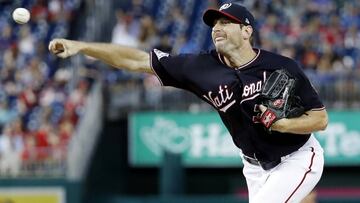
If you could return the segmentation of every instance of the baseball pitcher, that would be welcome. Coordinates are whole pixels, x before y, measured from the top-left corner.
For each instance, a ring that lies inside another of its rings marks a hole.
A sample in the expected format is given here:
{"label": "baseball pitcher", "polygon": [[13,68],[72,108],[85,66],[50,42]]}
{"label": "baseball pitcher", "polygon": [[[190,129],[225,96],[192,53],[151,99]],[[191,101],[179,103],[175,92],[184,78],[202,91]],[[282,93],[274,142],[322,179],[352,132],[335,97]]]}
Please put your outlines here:
{"label": "baseball pitcher", "polygon": [[302,70],[294,60],[271,52],[253,47],[251,42],[255,29],[255,19],[248,9],[235,2],[224,4],[218,9],[208,9],[203,16],[204,23],[212,28],[212,38],[216,49],[206,52],[197,54],[173,55],[155,49],[148,53],[140,50],[119,45],[100,43],[95,43],[58,39],[52,40],[49,45],[49,50],[58,56],[64,58],[80,53],[97,58],[114,67],[131,71],[155,74],[163,86],[171,86],[190,91],[215,108],[231,135],[234,143],[239,149],[239,153],[244,164],[243,173],[246,179],[249,193],[249,202],[256,203],[300,202],[304,197],[312,191],[322,175],[324,163],[323,150],[312,133],[326,128],[328,120],[326,111],[317,93]]}

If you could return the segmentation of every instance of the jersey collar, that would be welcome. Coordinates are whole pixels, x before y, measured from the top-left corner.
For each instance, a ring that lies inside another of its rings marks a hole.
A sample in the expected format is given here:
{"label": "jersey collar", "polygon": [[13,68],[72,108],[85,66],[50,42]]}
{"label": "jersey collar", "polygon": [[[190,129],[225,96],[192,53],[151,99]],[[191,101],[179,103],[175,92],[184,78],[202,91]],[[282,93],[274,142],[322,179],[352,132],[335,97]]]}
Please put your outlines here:
{"label": "jersey collar", "polygon": [[[258,57],[260,54],[261,50],[257,48],[253,48],[254,51],[257,52],[256,56],[250,61],[248,63],[244,64],[241,66],[235,68],[233,69],[238,70],[246,67],[253,63]],[[218,57],[221,63],[222,63],[226,66],[230,68],[225,62],[224,56],[219,53],[217,53],[218,55]]]}

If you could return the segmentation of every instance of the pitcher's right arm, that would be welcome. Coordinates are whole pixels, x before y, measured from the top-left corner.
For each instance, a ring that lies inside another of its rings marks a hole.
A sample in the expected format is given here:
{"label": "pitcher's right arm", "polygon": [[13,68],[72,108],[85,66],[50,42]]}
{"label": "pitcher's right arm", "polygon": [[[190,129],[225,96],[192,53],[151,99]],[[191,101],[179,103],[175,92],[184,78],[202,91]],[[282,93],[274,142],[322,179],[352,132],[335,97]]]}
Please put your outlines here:
{"label": "pitcher's right arm", "polygon": [[77,41],[64,39],[53,39],[49,44],[49,48],[50,52],[62,58],[66,58],[80,53],[93,57],[102,61],[116,68],[122,69],[134,72],[139,72],[154,73],[151,67],[150,62],[150,55],[146,52],[138,49],[115,44],[105,43],[98,43]]}

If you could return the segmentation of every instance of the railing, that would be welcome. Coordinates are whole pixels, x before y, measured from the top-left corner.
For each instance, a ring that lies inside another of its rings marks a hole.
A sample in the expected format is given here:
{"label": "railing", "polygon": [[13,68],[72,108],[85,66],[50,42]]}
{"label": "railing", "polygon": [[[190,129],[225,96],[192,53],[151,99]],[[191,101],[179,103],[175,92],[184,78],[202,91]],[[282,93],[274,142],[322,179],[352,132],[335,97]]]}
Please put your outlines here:
{"label": "railing", "polygon": [[66,169],[67,147],[33,147],[35,148],[18,151],[12,151],[2,155],[0,159],[0,178],[17,177],[34,177],[49,178],[64,177]]}
{"label": "railing", "polygon": [[348,72],[344,73],[340,72],[336,73],[327,73],[319,74],[307,73],[310,79],[318,91],[320,96],[323,100],[325,104],[328,108],[339,109],[360,109],[360,71],[354,71],[352,72]]}
{"label": "railing", "polygon": [[[188,92],[174,88],[155,87],[147,88],[141,82],[127,81],[121,81],[117,84],[109,87],[110,97],[108,114],[110,118],[114,118],[118,116],[125,115],[129,112],[146,110],[155,111],[208,111],[212,110],[212,107],[201,100],[194,95]],[[319,94],[322,100],[328,109],[360,109],[360,72],[316,74],[310,72],[305,74],[307,74],[310,80]]]}

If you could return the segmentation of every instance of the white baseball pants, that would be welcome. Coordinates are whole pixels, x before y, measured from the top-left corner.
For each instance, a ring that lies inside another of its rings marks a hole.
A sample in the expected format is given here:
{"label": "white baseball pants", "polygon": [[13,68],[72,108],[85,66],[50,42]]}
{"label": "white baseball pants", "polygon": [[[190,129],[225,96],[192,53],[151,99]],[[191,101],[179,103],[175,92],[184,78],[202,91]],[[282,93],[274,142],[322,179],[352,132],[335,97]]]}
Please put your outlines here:
{"label": "white baseball pants", "polygon": [[249,196],[249,203],[298,203],[312,191],[320,179],[323,171],[324,161],[323,150],[316,138],[312,134],[308,141],[298,150],[282,158],[281,163],[275,167],[267,171],[266,171],[259,166],[251,164],[244,160],[243,161],[244,164],[243,173],[246,179]]}

